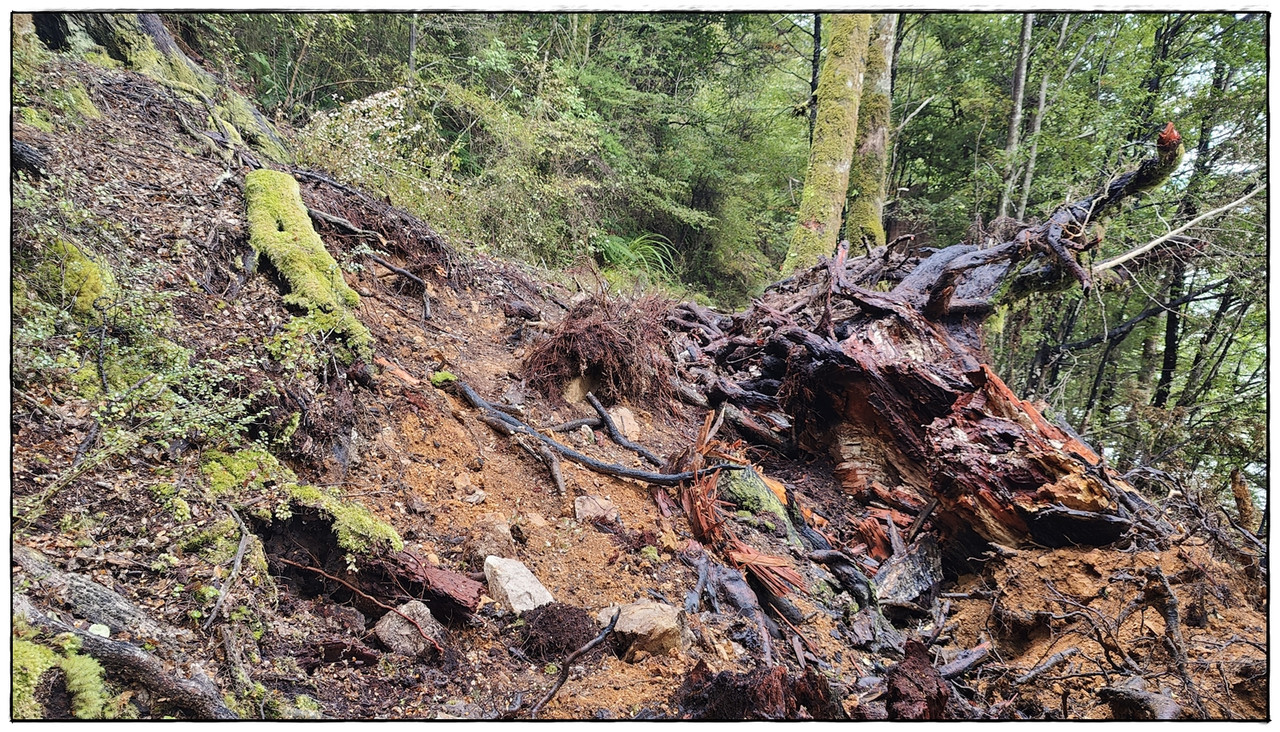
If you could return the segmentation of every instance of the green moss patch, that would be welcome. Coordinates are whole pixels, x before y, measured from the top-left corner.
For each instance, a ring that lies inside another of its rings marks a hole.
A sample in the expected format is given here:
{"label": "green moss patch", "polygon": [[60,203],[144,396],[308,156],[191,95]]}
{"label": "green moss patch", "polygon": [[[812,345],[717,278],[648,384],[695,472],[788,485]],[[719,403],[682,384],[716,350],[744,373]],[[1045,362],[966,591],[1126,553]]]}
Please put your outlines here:
{"label": "green moss patch", "polygon": [[289,496],[298,504],[322,511],[333,519],[332,525],[340,547],[351,553],[367,553],[375,549],[403,550],[404,541],[392,526],[377,519],[364,507],[357,503],[346,501],[316,487],[292,485],[288,487]]}
{"label": "green moss patch", "polygon": [[[299,485],[294,473],[264,449],[254,447],[232,453],[212,451],[206,453],[201,469],[208,481],[211,492],[216,496],[249,497],[271,485],[279,486],[284,500],[275,510],[275,519],[288,519],[297,507],[311,508],[330,518],[340,547],[351,554],[363,554],[382,549],[402,550],[404,542],[393,527],[379,520],[360,504],[345,500],[325,490],[309,485]],[[216,526],[191,538],[183,545],[186,550],[202,550],[231,545],[230,528]]]}
{"label": "green moss patch", "polygon": [[271,453],[259,448],[247,448],[234,453],[215,451],[205,452],[201,469],[215,498],[260,490],[269,483],[296,483],[296,477],[291,470],[281,464]]}
{"label": "green moss patch", "polygon": [[[717,484],[720,495],[734,506],[755,516],[769,516],[776,517],[776,525],[786,526],[789,541],[795,546],[801,546],[799,537],[787,515],[786,507],[755,470],[745,469],[722,473]],[[772,519],[765,523],[773,523]]]}
{"label": "green moss patch", "polygon": [[14,636],[12,650],[12,718],[17,719],[40,719],[43,710],[36,696],[42,679],[47,672],[55,668],[61,668],[65,675],[65,685],[70,695],[73,713],[77,719],[96,719],[102,717],[104,701],[106,697],[102,666],[93,658],[77,654],[71,649],[65,658],[45,646]]}
{"label": "green moss patch", "polygon": [[246,193],[251,245],[258,255],[265,255],[286,282],[290,291],[285,297],[286,302],[306,309],[311,321],[295,327],[295,333],[323,331],[340,335],[356,357],[368,359],[372,354],[372,336],[349,309],[359,304],[359,295],[346,284],[337,263],[329,253],[311,224],[296,181],[289,174],[268,170],[257,170],[246,175]]}
{"label": "green moss patch", "polygon": [[38,276],[45,284],[53,285],[47,289],[61,292],[64,296],[72,298],[72,310],[81,315],[90,315],[95,312],[94,303],[99,297],[108,296],[115,290],[115,279],[109,268],[89,258],[77,245],[58,239],[50,247],[54,259],[42,265]]}

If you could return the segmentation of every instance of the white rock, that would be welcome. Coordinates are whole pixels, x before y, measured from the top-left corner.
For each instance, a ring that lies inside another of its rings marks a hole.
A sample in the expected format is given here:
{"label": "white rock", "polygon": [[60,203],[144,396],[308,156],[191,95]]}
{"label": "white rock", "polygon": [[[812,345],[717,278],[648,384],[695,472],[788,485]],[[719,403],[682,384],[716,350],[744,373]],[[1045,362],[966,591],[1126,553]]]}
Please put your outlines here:
{"label": "white rock", "polygon": [[499,605],[514,612],[518,615],[554,601],[552,596],[523,563],[516,560],[492,556],[485,558],[484,571],[489,587],[489,593]]}
{"label": "white rock", "polygon": [[583,523],[598,520],[613,522],[618,520],[619,512],[614,503],[606,498],[589,495],[576,497],[574,504],[575,516],[578,521]]}
{"label": "white rock", "polygon": [[627,407],[620,406],[608,411],[615,425],[623,436],[634,443],[640,439],[641,432],[639,424],[631,410]]}
{"label": "white rock", "polygon": [[[424,604],[416,600],[405,603],[396,609],[400,612],[388,612],[379,620],[374,629],[376,635],[390,650],[404,655],[430,657],[437,653],[436,646],[419,632],[418,627],[439,644],[445,633],[444,627],[436,620]],[[417,622],[417,626],[402,617],[401,613]]]}
{"label": "white rock", "polygon": [[[684,614],[680,608],[648,600],[621,606],[621,613],[614,630],[625,650],[624,661],[632,662],[642,655],[664,655],[673,649],[683,649],[688,643]],[[611,606],[600,611],[596,617],[601,626],[607,625],[619,607]]]}

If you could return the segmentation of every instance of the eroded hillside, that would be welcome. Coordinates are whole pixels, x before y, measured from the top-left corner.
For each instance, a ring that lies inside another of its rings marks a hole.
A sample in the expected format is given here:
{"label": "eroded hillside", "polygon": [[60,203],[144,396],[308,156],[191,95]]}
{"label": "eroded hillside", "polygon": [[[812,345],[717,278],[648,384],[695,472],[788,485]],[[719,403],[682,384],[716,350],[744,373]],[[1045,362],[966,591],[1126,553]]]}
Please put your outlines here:
{"label": "eroded hillside", "polygon": [[[529,350],[602,299],[589,272],[554,276],[470,253],[378,196],[343,185],[340,171],[318,173],[259,158],[197,129],[205,111],[180,91],[116,65],[42,54],[15,86],[14,138],[40,152],[42,169],[14,175],[12,472],[15,717],[527,718],[556,683],[564,683],[536,714],[542,718],[1141,718],[1169,698],[1186,716],[1259,719],[1267,715],[1265,594],[1260,579],[1228,562],[1216,524],[1188,513],[1165,552],[1124,548],[991,548],[966,574],[927,565],[907,572],[933,581],[879,607],[842,575],[892,565],[919,506],[891,505],[892,495],[873,495],[864,504],[840,492],[829,460],[801,461],[705,434],[707,411],[665,396],[607,404],[623,433],[673,466],[697,448],[750,458],[808,513],[809,527],[767,490],[730,508],[722,528],[690,525],[708,515],[688,494],[558,461],[565,492],[558,491],[538,441],[505,434],[458,384],[529,425],[548,427],[596,417],[595,425],[544,434],[601,463],[637,470],[659,469],[610,437],[580,387],[542,394],[527,386]],[[287,225],[315,229],[333,265],[272,255],[256,241],[248,210],[257,166],[282,171],[315,214]],[[739,560],[792,571],[785,601],[752,606],[753,593],[693,540],[728,530],[741,542]],[[485,568],[490,555],[520,561],[556,602],[517,616]],[[656,602],[662,618],[616,633],[563,668],[564,660],[608,626],[614,606]],[[858,558],[858,566],[811,560],[817,531]],[[341,305],[300,296],[306,274],[328,276]],[[855,548],[870,521],[887,545]],[[408,621],[413,598],[425,602],[434,618]],[[366,343],[341,316],[344,307],[367,334]],[[388,640],[397,621],[409,644]]]}

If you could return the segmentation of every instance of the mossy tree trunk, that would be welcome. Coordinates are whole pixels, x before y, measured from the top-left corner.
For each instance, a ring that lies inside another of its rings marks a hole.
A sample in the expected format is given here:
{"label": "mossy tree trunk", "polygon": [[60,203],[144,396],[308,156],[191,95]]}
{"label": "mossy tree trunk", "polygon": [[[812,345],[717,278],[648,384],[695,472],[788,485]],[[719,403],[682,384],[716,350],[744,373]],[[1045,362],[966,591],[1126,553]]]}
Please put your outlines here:
{"label": "mossy tree trunk", "polygon": [[875,17],[866,57],[866,72],[859,106],[857,146],[851,165],[848,206],[846,218],[846,238],[853,243],[862,242],[868,250],[886,243],[883,222],[888,154],[890,142],[891,76],[891,61],[898,16],[894,14],[881,14]]}
{"label": "mossy tree trunk", "polygon": [[871,15],[838,14],[829,17],[830,39],[828,53],[820,74],[817,92],[817,116],[797,222],[783,267],[784,274],[811,265],[822,255],[829,254],[835,249],[847,194],[851,162],[856,145],[860,99],[864,75]]}

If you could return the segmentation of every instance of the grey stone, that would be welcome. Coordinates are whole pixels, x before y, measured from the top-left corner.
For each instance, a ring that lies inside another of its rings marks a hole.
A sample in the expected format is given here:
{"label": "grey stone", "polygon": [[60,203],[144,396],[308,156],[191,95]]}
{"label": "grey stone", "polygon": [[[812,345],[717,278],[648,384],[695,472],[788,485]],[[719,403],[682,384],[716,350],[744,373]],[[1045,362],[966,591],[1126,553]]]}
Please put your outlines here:
{"label": "grey stone", "polygon": [[553,597],[524,564],[516,560],[492,556],[485,558],[484,571],[489,587],[489,594],[501,606],[514,612],[518,615],[554,601]]}
{"label": "grey stone", "polygon": [[[436,644],[440,644],[446,630],[431,614],[429,609],[422,603],[416,600],[405,603],[396,609],[400,612],[388,612],[379,620],[374,629],[375,634],[388,648],[394,652],[413,657],[433,657],[437,655]],[[416,622],[416,626],[400,613]],[[426,634],[431,640],[423,637],[422,633]]]}
{"label": "grey stone", "polygon": [[623,657],[626,662],[634,662],[641,655],[664,655],[674,649],[684,649],[688,644],[687,630],[683,610],[674,606],[647,600],[626,605],[606,607],[597,614],[597,620],[603,626],[608,624],[615,612],[621,611],[614,630],[622,647],[626,649]]}
{"label": "grey stone", "polygon": [[574,502],[575,517],[580,522],[588,522],[598,520],[616,522],[619,517],[619,512],[614,503],[608,499],[598,496],[587,495],[577,497]]}

